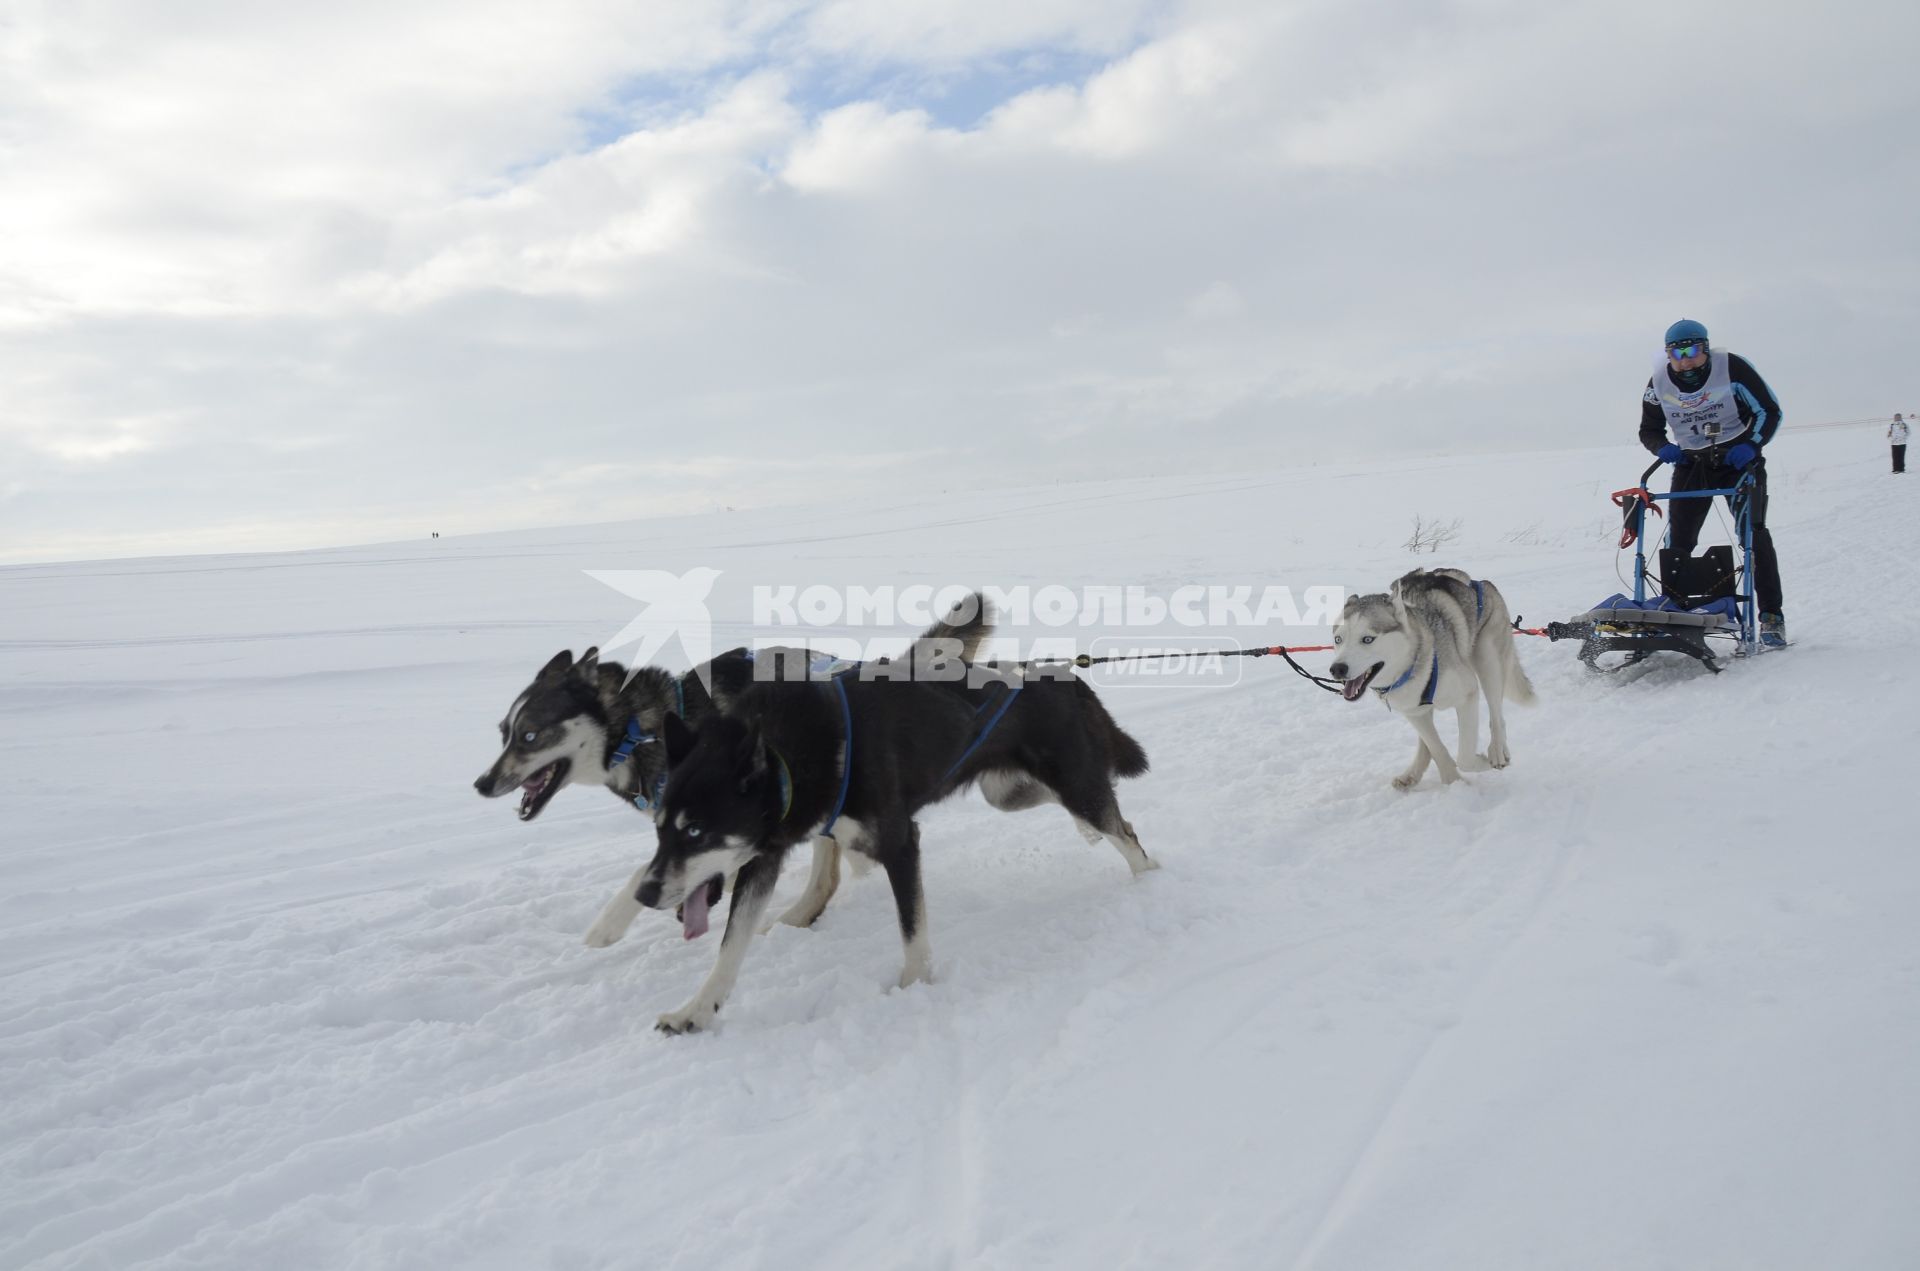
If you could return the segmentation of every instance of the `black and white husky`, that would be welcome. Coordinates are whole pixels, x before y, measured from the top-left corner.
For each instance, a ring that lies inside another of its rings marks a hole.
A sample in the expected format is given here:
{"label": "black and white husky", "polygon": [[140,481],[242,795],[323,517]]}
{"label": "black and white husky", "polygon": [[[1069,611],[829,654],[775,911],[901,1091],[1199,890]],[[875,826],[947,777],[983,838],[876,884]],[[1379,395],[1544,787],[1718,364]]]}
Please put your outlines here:
{"label": "black and white husky", "polygon": [[[651,665],[629,673],[619,662],[601,661],[591,647],[576,661],[569,650],[556,654],[514,700],[499,724],[502,752],[474,784],[481,796],[494,799],[518,790],[520,820],[534,820],[561,789],[571,784],[598,785],[651,816],[667,780],[669,762],[661,736],[662,721],[672,713],[693,726],[728,705],[761,673],[794,667],[803,676],[812,656],[806,649],[732,650],[681,676]],[[808,888],[778,921],[803,928],[815,922],[839,884],[839,851],[831,838],[816,843]],[[912,646],[926,659],[942,654],[971,662],[991,630],[990,623],[934,624]],[[588,932],[586,942],[595,948],[611,944],[625,932],[637,910],[630,886],[618,894]],[[699,913],[721,898],[723,883],[714,882],[703,897]],[[687,928],[689,937],[705,934],[704,921]]]}
{"label": "black and white husky", "polygon": [[575,662],[569,649],[555,655],[516,698],[499,724],[503,749],[492,765],[474,782],[481,796],[493,799],[518,790],[520,820],[534,820],[558,792],[569,784],[601,785],[640,811],[652,813],[666,779],[666,758],[658,737],[661,720],[671,711],[696,720],[721,707],[752,678],[753,662],[742,648],[715,657],[696,672],[678,676],[657,667],[640,667],[630,675],[620,663],[599,661],[596,648],[590,648]]}
{"label": "black and white husky", "polygon": [[976,781],[991,804],[1010,811],[1056,801],[1064,806],[1088,840],[1112,842],[1136,875],[1156,867],[1119,809],[1113,780],[1145,773],[1148,759],[1138,743],[1119,728],[1088,686],[1073,676],[1031,675],[1009,667],[961,666],[956,674],[934,674],[913,657],[867,664],[827,682],[756,682],[693,730],[671,715],[663,724],[670,774],[657,820],[657,852],[629,884],[637,907],[702,909],[712,880],[738,871],[727,925],[712,973],[683,1007],[659,1018],[660,1029],[675,1034],[709,1026],[733,985],[789,849],[824,835],[884,868],[893,892],[906,953],[900,986],[931,978],[931,955],[920,875],[918,811]]}
{"label": "black and white husky", "polygon": [[[642,667],[630,674],[620,663],[599,661],[597,649],[589,648],[577,662],[565,649],[554,656],[516,698],[499,724],[503,750],[474,786],[484,797],[495,798],[516,790],[522,794],[517,812],[522,821],[535,819],[559,790],[570,784],[600,785],[643,811],[649,810],[666,779],[666,758],[657,738],[661,722],[670,711],[696,721],[737,694],[752,677],[753,663],[742,648],[715,657],[698,672],[679,677],[657,667]],[[631,729],[636,744],[619,753]]]}
{"label": "black and white husky", "polygon": [[[1348,701],[1360,700],[1370,688],[1410,723],[1420,738],[1413,762],[1391,782],[1396,789],[1410,789],[1420,781],[1430,760],[1438,766],[1443,784],[1458,781],[1460,773],[1507,767],[1510,760],[1503,706],[1508,699],[1523,705],[1535,701],[1535,692],[1518,659],[1507,605],[1497,587],[1456,569],[1414,570],[1393,583],[1389,592],[1350,596],[1334,628],[1335,658],[1328,672],[1344,682],[1343,694]],[[1455,709],[1460,739],[1457,762],[1441,740],[1433,719],[1435,709]],[[1478,703],[1483,694],[1489,707],[1490,735],[1487,751],[1478,753]]]}

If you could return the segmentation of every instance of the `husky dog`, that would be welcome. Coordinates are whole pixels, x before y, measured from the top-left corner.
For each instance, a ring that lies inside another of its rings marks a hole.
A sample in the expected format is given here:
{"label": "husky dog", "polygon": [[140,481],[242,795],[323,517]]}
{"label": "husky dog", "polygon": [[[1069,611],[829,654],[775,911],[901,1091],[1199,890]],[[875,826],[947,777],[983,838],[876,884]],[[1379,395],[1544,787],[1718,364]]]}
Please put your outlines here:
{"label": "husky dog", "polygon": [[[756,678],[756,663],[776,674],[805,676],[813,655],[807,649],[732,650],[681,676],[650,665],[629,673],[618,662],[601,662],[591,647],[576,663],[569,650],[556,654],[512,704],[499,726],[504,749],[474,786],[487,799],[518,790],[522,795],[517,813],[522,821],[534,820],[561,788],[574,783],[601,785],[644,812],[654,812],[667,779],[668,759],[660,738],[661,722],[670,712],[695,725],[713,711],[722,710]],[[839,852],[831,839],[815,844],[813,867],[806,891],[778,921],[805,928],[815,922],[839,884]],[[972,660],[992,628],[989,620],[970,625],[935,624],[916,643],[924,658],[941,651],[953,658]],[[623,935],[638,910],[628,887],[613,900],[587,934],[588,945],[601,948]],[[702,900],[717,904],[725,884],[716,881]],[[689,939],[705,933],[703,923],[687,928]]]}
{"label": "husky dog", "polygon": [[639,906],[702,908],[710,880],[738,871],[729,916],[714,968],[690,1001],[657,1021],[662,1032],[679,1033],[708,1027],[731,990],[788,850],[822,834],[886,869],[906,951],[900,986],[931,979],[931,956],[920,876],[918,811],[977,781],[991,804],[1009,810],[1051,802],[1062,803],[1090,841],[1109,840],[1136,874],[1156,868],[1118,807],[1113,780],[1145,773],[1148,759],[1136,741],[1119,728],[1088,686],[1075,677],[1029,676],[1001,667],[960,667],[958,675],[929,679],[917,663],[905,672],[884,661],[827,682],[751,684],[725,713],[710,714],[695,731],[670,715],[663,726],[670,772],[656,826],[659,848],[629,884]]}
{"label": "husky dog", "polygon": [[[1391,707],[1406,716],[1420,738],[1411,766],[1392,781],[1395,789],[1408,790],[1419,782],[1431,760],[1438,766],[1443,783],[1455,782],[1462,772],[1507,767],[1510,761],[1503,707],[1506,700],[1527,705],[1535,700],[1534,690],[1516,656],[1507,605],[1496,587],[1456,569],[1413,570],[1393,583],[1389,593],[1350,596],[1333,630],[1337,654],[1329,673],[1344,681],[1343,697],[1358,701],[1370,686]],[[1458,762],[1448,753],[1432,720],[1435,709],[1455,709],[1459,728]],[[1489,706],[1490,736],[1487,752],[1477,754],[1478,702],[1483,693]]]}
{"label": "husky dog", "polygon": [[[716,657],[697,672],[679,677],[657,667],[640,667],[630,675],[622,664],[599,661],[597,649],[589,648],[577,662],[565,649],[553,657],[512,704],[499,725],[504,750],[474,785],[483,796],[493,799],[516,789],[522,794],[517,813],[522,821],[534,820],[558,791],[571,783],[604,785],[623,801],[648,811],[666,777],[666,760],[657,738],[660,721],[671,711],[699,720],[738,693],[752,677],[752,662],[743,648]],[[616,758],[631,721],[643,738],[623,761]]]}
{"label": "husky dog", "polygon": [[[752,679],[754,662],[744,647],[716,656],[696,671],[678,677],[657,667],[640,667],[630,675],[620,663],[599,661],[597,648],[589,648],[576,663],[568,649],[555,655],[513,703],[499,725],[504,750],[474,786],[483,797],[496,798],[516,789],[522,794],[517,813],[522,821],[534,820],[558,791],[571,783],[602,785],[643,812],[651,812],[666,781],[666,758],[657,736],[661,719],[672,710],[696,720],[723,706]],[[620,752],[630,733],[634,739],[623,758]]]}

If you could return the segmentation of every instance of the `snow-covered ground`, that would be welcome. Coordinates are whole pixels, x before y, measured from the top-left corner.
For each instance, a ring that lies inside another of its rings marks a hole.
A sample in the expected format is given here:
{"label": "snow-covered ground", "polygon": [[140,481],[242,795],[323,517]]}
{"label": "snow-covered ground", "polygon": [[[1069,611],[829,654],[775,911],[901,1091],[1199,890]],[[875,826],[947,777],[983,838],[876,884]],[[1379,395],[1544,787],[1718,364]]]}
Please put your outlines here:
{"label": "snow-covered ground", "polygon": [[[1776,527],[1797,648],[1710,676],[1677,661],[1626,683],[1589,676],[1566,643],[1521,642],[1541,704],[1511,713],[1515,766],[1449,789],[1390,790],[1414,743],[1403,720],[1314,690],[1273,661],[1246,662],[1238,685],[1102,688],[1154,763],[1121,802],[1163,870],[1132,882],[1116,852],[1085,846],[1056,808],[1005,817],[969,795],[924,818],[936,984],[893,991],[901,952],[883,880],[850,881],[817,927],[759,941],[717,1033],[669,1039],[652,1028],[703,976],[715,949],[652,913],[607,951],[580,942],[601,904],[652,849],[648,823],[600,791],[567,790],[532,824],[473,794],[504,708],[548,655],[606,640],[632,605],[582,570],[710,567],[801,582],[1381,586],[1412,564],[1452,561],[1496,582],[1530,623],[1573,614],[1616,587],[1609,492],[1641,470],[1636,448],[1100,484],[905,492],[895,501],[287,554],[145,560],[0,569],[0,865],[0,1266],[11,1268],[624,1268],[628,1267],[1889,1268],[1920,1266],[1920,852],[1915,851],[1915,489],[1887,476],[1877,447],[1838,462],[1786,436],[1772,454]],[[1415,513],[1463,520],[1453,549],[1417,563],[1400,548]],[[743,637],[749,613],[723,610],[722,646]],[[1317,644],[1324,628],[1239,634]]]}

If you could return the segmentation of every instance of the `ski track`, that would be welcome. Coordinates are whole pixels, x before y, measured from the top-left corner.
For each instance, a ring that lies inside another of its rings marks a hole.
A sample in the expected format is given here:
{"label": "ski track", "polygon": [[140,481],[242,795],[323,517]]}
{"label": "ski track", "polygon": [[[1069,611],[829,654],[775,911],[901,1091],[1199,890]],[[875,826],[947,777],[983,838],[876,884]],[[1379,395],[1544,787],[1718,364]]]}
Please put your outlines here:
{"label": "ski track", "polygon": [[[1120,801],[1162,870],[1133,880],[1110,847],[1084,845],[1057,807],[1007,817],[969,796],[924,818],[935,982],[897,990],[900,946],[883,878],[849,879],[817,927],[758,939],[717,1033],[669,1040],[651,1029],[703,976],[714,951],[653,914],[604,952],[579,943],[594,914],[652,848],[648,822],[596,791],[567,792],[532,825],[467,788],[494,753],[497,715],[557,643],[583,648],[625,619],[580,569],[725,563],[876,582],[1341,584],[1375,590],[1412,564],[1459,562],[1496,581],[1530,625],[1574,613],[1612,588],[1610,490],[1644,465],[1627,449],[954,495],[942,516],[910,503],[708,517],[614,526],[275,556],[0,568],[0,608],[28,614],[0,640],[10,891],[0,897],[0,1264],[12,1268],[395,1268],[1257,1266],[1308,1268],[1915,1265],[1920,1228],[1897,1199],[1920,1166],[1920,1111],[1906,1094],[1920,978],[1920,873],[1895,841],[1920,689],[1903,676],[1857,691],[1860,638],[1832,617],[1866,591],[1913,595],[1910,493],[1863,461],[1797,465],[1783,444],[1773,511],[1797,648],[1710,674],[1679,664],[1601,680],[1545,639],[1520,647],[1542,702],[1509,711],[1514,767],[1400,795],[1387,788],[1414,740],[1378,703],[1344,704],[1261,659],[1219,691],[1106,675],[1101,694],[1153,758]],[[1396,546],[1413,511],[1468,519],[1452,557],[1412,561]],[[1581,1091],[1580,1149],[1541,1160],[1535,1134],[1565,1115],[1554,1084]],[[1632,1086],[1615,1054],[1666,1056],[1658,1084]],[[1721,1171],[1678,1159],[1715,1140],[1731,1145]],[[153,610],[166,586],[192,586],[191,606]],[[362,590],[367,568],[406,584]],[[1257,635],[1324,644],[1311,630]]]}
{"label": "ski track", "polygon": [[[1338,1184],[1300,1252],[1289,1265],[1296,1271],[1308,1271],[1332,1234],[1360,1206],[1371,1165],[1392,1147],[1394,1127],[1409,1118],[1423,1076],[1446,1046],[1454,1023],[1436,1029],[1420,1044],[1353,1159],[1339,1177]],[[1540,914],[1559,889],[1576,844],[1585,839],[1583,823],[1592,801],[1584,796],[1574,800],[1562,822],[1554,855],[1512,936],[1484,958],[1456,996],[1455,1016],[1463,1020],[1470,1015],[1472,1004],[1496,968],[1533,929]]]}

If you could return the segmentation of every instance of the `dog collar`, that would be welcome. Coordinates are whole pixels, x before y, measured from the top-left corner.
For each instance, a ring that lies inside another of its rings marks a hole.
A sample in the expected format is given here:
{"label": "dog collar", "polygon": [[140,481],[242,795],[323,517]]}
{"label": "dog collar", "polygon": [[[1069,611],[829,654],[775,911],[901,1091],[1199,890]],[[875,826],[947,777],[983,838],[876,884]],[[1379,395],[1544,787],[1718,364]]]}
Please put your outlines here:
{"label": "dog collar", "polygon": [[[618,767],[627,761],[640,745],[649,744],[659,740],[658,735],[641,729],[637,717],[629,721],[624,739],[608,763],[609,769]],[[643,811],[650,811],[659,803],[668,776],[664,769],[654,782],[651,791],[642,790],[635,793],[631,799],[635,807]]]}
{"label": "dog collar", "polygon": [[[624,739],[608,762],[608,767],[615,767],[625,762],[639,745],[652,743],[659,740],[658,734],[642,730],[637,715],[628,722]],[[684,721],[686,717],[684,683],[683,677],[675,676],[672,681],[676,690],[676,712]]]}
{"label": "dog collar", "polygon": [[642,731],[637,715],[628,723],[624,739],[614,752],[607,765],[610,768],[619,766],[631,757],[635,750],[642,744],[649,744],[659,740],[658,735],[651,732]]}
{"label": "dog collar", "polygon": [[663,771],[656,780],[650,796],[645,792],[636,792],[632,800],[635,807],[643,811],[651,811],[659,804],[667,781],[667,774]]}
{"label": "dog collar", "polygon": [[[1428,681],[1423,691],[1419,705],[1432,706],[1437,687],[1438,667],[1437,651],[1434,656]],[[1389,694],[1408,683],[1414,675],[1415,665],[1411,665],[1393,684],[1384,689],[1376,689],[1383,699]]]}
{"label": "dog collar", "polygon": [[[660,739],[658,734],[642,730],[637,714],[628,723],[624,739],[606,764],[609,769],[620,766],[628,760],[639,746],[656,742]],[[655,782],[651,792],[637,792],[633,797],[633,804],[642,811],[649,811],[660,802],[667,779],[664,769]],[[672,681],[676,690],[677,713],[685,720],[684,676],[674,676]]]}

